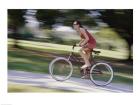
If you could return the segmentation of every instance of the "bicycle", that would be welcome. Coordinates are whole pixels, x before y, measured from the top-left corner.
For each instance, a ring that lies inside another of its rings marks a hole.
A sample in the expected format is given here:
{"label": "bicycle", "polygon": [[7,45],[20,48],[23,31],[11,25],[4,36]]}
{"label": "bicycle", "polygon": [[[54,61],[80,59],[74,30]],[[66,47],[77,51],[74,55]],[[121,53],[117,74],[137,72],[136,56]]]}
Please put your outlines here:
{"label": "bicycle", "polygon": [[[100,86],[105,86],[109,84],[109,82],[110,84],[113,78],[113,74],[114,75],[112,67],[108,64],[104,62],[94,62],[96,61],[92,59],[95,57],[95,56],[100,54],[102,52],[93,50],[94,56],[91,56],[92,66],[84,69],[81,69],[80,71],[82,75],[89,75],[90,79],[95,85]],[[58,57],[52,60],[50,64],[49,65],[49,72],[53,79],[57,80],[58,81],[64,81],[68,79],[72,76],[73,70],[73,64],[71,63],[79,62],[77,63],[81,63],[80,59],[78,57],[74,56],[74,52],[73,52],[76,45],[73,45],[72,49],[74,49],[70,53],[68,57],[69,58],[63,57]]]}

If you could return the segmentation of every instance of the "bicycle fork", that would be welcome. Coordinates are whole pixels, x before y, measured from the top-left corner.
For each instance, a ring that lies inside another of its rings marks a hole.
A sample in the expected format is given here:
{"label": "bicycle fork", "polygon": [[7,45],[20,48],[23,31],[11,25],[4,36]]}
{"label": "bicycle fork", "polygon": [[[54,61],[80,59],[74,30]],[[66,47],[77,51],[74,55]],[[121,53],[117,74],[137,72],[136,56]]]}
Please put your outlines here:
{"label": "bicycle fork", "polygon": [[70,53],[69,57],[68,55],[68,59],[69,61],[73,53]]}

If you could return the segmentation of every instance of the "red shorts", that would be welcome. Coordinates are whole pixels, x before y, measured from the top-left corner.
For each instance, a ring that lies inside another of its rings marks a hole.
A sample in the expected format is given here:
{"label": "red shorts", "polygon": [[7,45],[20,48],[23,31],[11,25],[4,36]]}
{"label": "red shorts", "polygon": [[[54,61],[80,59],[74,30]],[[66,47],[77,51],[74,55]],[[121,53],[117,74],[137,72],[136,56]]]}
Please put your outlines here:
{"label": "red shorts", "polygon": [[88,43],[84,45],[83,48],[88,48],[92,50],[93,49],[96,47],[96,44],[93,43],[91,44],[92,43]]}
{"label": "red shorts", "polygon": [[92,44],[88,43],[82,47],[85,52],[92,52],[92,51],[96,46],[96,44]]}
{"label": "red shorts", "polygon": [[87,47],[91,49],[95,48],[96,46],[96,44],[93,44],[87,43]]}

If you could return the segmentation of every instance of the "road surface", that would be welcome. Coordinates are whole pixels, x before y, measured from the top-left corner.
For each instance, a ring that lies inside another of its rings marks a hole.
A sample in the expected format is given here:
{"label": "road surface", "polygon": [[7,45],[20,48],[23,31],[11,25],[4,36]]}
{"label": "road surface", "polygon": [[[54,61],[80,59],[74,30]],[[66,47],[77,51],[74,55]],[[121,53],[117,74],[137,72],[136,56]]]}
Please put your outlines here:
{"label": "road surface", "polygon": [[87,79],[83,79],[71,77],[70,79],[63,82],[60,82],[53,79],[52,78],[50,75],[46,74],[36,73],[20,71],[13,70],[9,70],[8,73],[8,83],[20,84],[34,86],[46,88],[52,89],[56,89],[68,91],[85,92],[113,92],[117,93],[124,92],[133,92],[133,86],[128,85],[124,84],[122,84],[112,83],[107,86],[103,87],[95,86],[91,81]]}

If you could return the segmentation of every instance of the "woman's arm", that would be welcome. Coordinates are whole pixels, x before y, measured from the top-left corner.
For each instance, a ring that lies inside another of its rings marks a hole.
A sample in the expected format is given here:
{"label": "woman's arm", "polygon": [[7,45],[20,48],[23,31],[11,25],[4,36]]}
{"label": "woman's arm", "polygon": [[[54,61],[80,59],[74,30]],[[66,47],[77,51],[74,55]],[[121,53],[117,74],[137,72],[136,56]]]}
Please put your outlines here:
{"label": "woman's arm", "polygon": [[84,28],[83,30],[82,27],[80,30],[82,34],[83,34],[85,38],[81,43],[80,45],[83,46],[86,44],[87,44],[87,43],[89,39],[89,38]]}
{"label": "woman's arm", "polygon": [[81,39],[81,40],[78,44],[79,47],[81,44],[84,40],[85,39]]}

